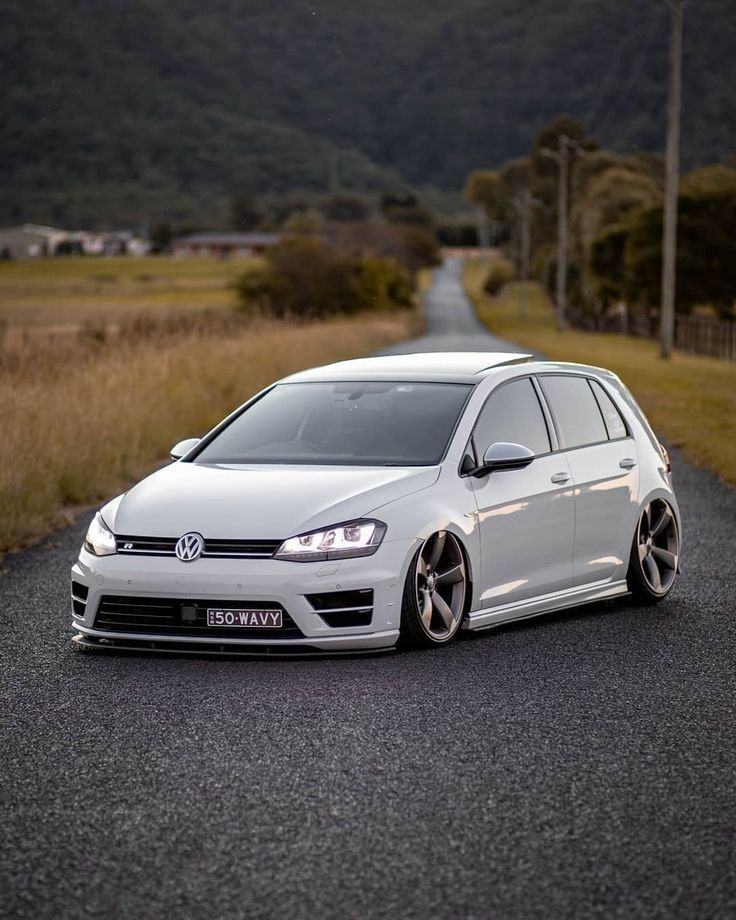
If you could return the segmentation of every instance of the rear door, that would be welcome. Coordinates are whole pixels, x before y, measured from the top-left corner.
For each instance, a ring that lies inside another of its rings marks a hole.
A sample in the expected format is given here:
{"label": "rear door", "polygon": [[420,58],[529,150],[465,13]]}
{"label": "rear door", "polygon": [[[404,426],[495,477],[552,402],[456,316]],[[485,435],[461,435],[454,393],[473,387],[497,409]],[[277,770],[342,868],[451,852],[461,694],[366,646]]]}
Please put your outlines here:
{"label": "rear door", "polygon": [[524,469],[496,471],[480,479],[471,479],[477,505],[482,561],[480,603],[485,607],[499,606],[569,588],[573,580],[572,557],[574,530],[574,492],[566,454],[554,454],[546,417],[535,385],[528,376],[505,383],[491,393],[478,417],[471,440],[477,462],[490,445],[497,442],[520,443],[534,452],[536,458]]}
{"label": "rear door", "polygon": [[635,442],[613,400],[599,381],[583,376],[549,374],[538,378],[552,415],[560,447],[567,458],[576,488],[574,554],[573,558],[574,580],[577,586],[624,578],[636,519],[639,482],[638,456]]}

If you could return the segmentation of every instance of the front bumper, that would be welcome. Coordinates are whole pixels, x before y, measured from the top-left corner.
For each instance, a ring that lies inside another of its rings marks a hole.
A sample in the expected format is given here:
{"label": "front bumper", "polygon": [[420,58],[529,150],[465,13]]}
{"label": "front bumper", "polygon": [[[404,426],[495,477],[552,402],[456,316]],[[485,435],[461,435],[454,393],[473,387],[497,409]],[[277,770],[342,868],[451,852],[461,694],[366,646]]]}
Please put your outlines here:
{"label": "front bumper", "polygon": [[[72,581],[88,589],[82,605],[72,591],[75,640],[79,645],[171,651],[200,651],[216,653],[313,653],[377,651],[391,649],[398,640],[403,589],[408,564],[416,547],[414,541],[385,541],[373,556],[326,562],[298,563],[272,559],[201,559],[186,564],[173,557],[115,555],[98,557],[82,549],[72,571]],[[165,632],[113,631],[94,627],[101,597],[112,595],[123,598],[178,598],[184,603],[193,598],[232,602],[241,600],[245,608],[263,602],[279,604],[297,625],[303,636],[290,638],[258,638],[251,630],[246,637],[237,627],[226,635],[172,635]],[[304,595],[343,591],[356,591],[373,588],[373,613],[369,626],[329,626]]]}

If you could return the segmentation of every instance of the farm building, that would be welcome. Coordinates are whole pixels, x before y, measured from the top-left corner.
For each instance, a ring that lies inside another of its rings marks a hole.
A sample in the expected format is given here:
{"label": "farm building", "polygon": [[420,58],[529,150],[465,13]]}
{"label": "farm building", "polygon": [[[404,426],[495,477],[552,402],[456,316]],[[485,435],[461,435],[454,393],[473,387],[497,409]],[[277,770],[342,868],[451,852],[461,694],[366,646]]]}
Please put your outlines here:
{"label": "farm building", "polygon": [[25,224],[13,227],[0,228],[0,259],[28,259],[48,257],[60,255],[90,255],[94,256],[125,255],[145,255],[150,248],[148,242],[136,236],[130,231],[97,232],[83,231],[72,231],[33,224]]}
{"label": "farm building", "polygon": [[244,257],[261,254],[278,242],[280,238],[279,234],[259,233],[234,233],[200,233],[187,235],[174,240],[172,244],[173,254],[179,256],[190,256],[194,255],[219,257],[223,258],[234,257]]}
{"label": "farm building", "polygon": [[15,259],[36,258],[55,254],[56,250],[60,243],[66,241],[68,235],[66,231],[55,228],[28,223],[12,227],[0,228],[0,258],[10,258]]}

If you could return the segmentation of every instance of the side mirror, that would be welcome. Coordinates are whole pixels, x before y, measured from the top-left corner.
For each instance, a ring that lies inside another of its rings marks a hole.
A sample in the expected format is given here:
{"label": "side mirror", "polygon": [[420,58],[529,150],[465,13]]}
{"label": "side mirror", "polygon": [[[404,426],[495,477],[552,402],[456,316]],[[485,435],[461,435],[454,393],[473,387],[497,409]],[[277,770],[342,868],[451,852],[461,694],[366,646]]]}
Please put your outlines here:
{"label": "side mirror", "polygon": [[489,447],[485,452],[481,466],[474,471],[472,475],[480,477],[495,471],[506,471],[524,468],[532,462],[535,456],[533,452],[524,446],[516,443],[496,442]]}
{"label": "side mirror", "polygon": [[200,442],[201,438],[191,438],[187,439],[184,439],[173,446],[170,451],[170,455],[173,460],[177,460],[184,456]]}

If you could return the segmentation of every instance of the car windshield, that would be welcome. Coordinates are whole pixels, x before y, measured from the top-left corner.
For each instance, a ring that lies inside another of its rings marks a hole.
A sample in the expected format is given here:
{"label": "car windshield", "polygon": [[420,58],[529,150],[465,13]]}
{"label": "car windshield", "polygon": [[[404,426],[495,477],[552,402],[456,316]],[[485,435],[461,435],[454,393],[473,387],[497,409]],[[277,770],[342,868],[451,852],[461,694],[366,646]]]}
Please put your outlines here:
{"label": "car windshield", "polygon": [[363,381],[357,382],[279,384],[274,387],[226,426],[195,458],[195,463],[243,463],[345,465],[435,465],[441,460],[471,387],[464,384],[444,383]]}

